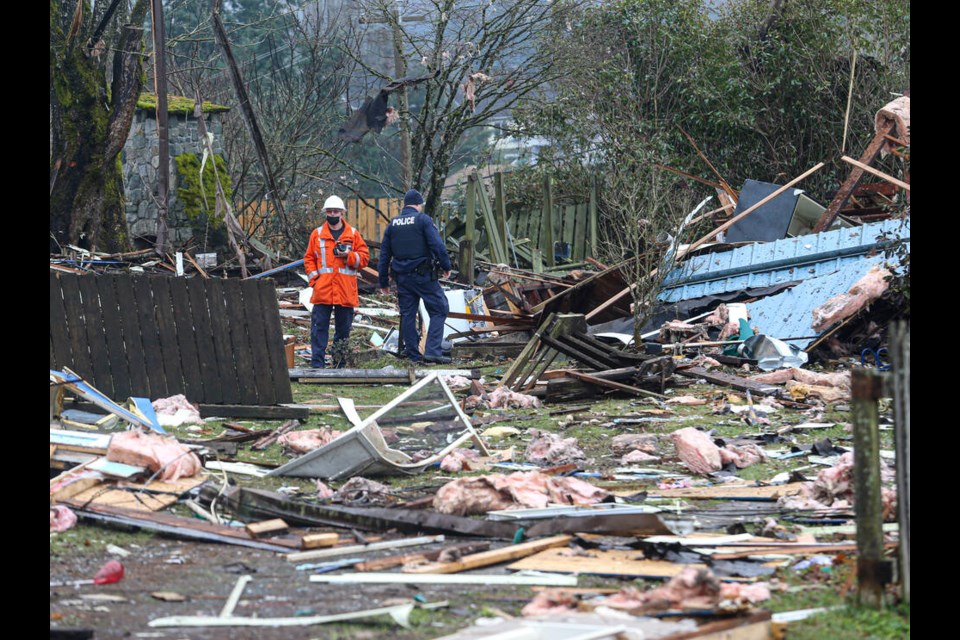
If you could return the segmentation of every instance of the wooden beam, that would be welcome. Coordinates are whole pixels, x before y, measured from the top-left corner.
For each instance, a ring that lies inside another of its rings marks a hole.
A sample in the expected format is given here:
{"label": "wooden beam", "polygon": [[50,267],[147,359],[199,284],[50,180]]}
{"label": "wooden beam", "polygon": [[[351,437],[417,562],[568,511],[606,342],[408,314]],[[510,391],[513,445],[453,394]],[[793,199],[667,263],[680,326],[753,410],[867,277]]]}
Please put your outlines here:
{"label": "wooden beam", "polygon": [[436,561],[442,554],[447,553],[469,554],[487,550],[490,546],[490,542],[472,542],[447,547],[440,549],[420,553],[389,556],[355,564],[354,570],[364,572],[380,571],[416,562]]}
{"label": "wooden beam", "polygon": [[541,217],[541,240],[539,245],[541,252],[545,253],[546,266],[551,267],[555,267],[555,258],[553,232],[553,208],[552,185],[552,179],[550,175],[545,175],[543,185],[544,190],[543,195],[543,211]]}
{"label": "wooden beam", "polygon": [[307,420],[309,416],[309,409],[280,406],[248,405],[229,405],[199,404],[200,415],[204,418],[210,417],[247,418],[282,419],[292,419]]}
{"label": "wooden beam", "polygon": [[568,371],[566,374],[572,377],[595,385],[629,392],[633,394],[654,397],[664,400],[670,399],[668,397],[660,394],[617,382],[600,378],[590,375],[572,371]]}
{"label": "wooden beam", "polygon": [[909,184],[891,176],[872,167],[847,156],[843,156],[842,160],[869,173],[889,182],[907,191],[910,191],[910,186]]}
{"label": "wooden beam", "polygon": [[340,536],[336,533],[320,533],[318,534],[310,534],[306,535],[301,538],[301,549],[308,550],[335,546],[339,542]]}
{"label": "wooden beam", "polygon": [[[861,168],[854,168],[845,180],[813,229],[814,234],[825,231],[834,221],[839,213],[844,207],[857,186],[864,173]],[[887,141],[885,136],[892,133],[895,123],[891,121],[878,131],[860,158],[861,163],[869,165],[876,160]]]}
{"label": "wooden beam", "polygon": [[537,540],[465,556],[452,562],[427,564],[411,568],[405,573],[415,573],[444,574],[455,573],[501,563],[525,557],[553,547],[566,546],[573,540],[573,536],[567,535],[560,535],[544,539]]}
{"label": "wooden beam", "polygon": [[250,523],[245,526],[246,531],[254,538],[260,538],[279,534],[288,531],[289,528],[286,522],[278,518],[259,522]]}

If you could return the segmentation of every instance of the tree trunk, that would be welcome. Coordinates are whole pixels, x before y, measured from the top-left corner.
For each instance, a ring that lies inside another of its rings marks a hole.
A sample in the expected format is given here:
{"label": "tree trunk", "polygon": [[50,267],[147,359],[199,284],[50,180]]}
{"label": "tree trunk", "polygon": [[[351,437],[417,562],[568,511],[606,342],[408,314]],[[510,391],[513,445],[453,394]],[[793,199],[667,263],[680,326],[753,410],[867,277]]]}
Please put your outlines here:
{"label": "tree trunk", "polygon": [[[51,0],[51,33],[50,48],[51,70],[51,175],[50,210],[51,252],[59,252],[64,244],[73,244],[93,250],[103,249],[111,253],[129,250],[130,244],[124,205],[124,195],[119,154],[127,137],[136,101],[143,83],[142,59],[142,29],[147,7],[146,0],[137,0],[118,41],[106,45],[103,50],[117,49],[113,82],[108,99],[106,63],[99,55],[88,55],[87,41],[93,29],[92,20],[81,20],[71,25],[76,4]],[[89,5],[85,2],[83,15],[89,15]]]}

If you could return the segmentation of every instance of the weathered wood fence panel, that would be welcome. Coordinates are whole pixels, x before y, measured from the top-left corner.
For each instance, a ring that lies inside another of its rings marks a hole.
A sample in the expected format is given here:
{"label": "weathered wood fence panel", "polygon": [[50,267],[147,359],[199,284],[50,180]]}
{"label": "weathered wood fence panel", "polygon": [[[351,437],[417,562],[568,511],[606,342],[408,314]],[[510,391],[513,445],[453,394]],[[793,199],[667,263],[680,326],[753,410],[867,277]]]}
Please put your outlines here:
{"label": "weathered wood fence panel", "polygon": [[182,393],[193,403],[267,405],[293,402],[284,350],[275,289],[272,280],[209,280],[148,276],[50,273],[50,368],[61,370],[67,366],[115,401],[122,402],[132,395],[156,399]]}

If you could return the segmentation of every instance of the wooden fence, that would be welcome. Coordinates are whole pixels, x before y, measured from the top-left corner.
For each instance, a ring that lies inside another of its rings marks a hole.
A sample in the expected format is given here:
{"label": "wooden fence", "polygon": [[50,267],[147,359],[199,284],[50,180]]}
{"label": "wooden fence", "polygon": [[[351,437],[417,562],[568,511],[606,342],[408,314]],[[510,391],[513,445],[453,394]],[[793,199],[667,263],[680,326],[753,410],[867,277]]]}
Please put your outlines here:
{"label": "wooden fence", "polygon": [[70,368],[107,396],[121,403],[131,396],[157,399],[183,393],[190,402],[210,404],[270,405],[293,402],[285,356],[275,286],[272,280],[201,279],[148,276],[50,273],[50,369]]}
{"label": "wooden fence", "polygon": [[[345,219],[350,225],[359,230],[365,240],[379,243],[382,238],[388,222],[390,218],[399,214],[402,207],[402,199],[380,198],[368,198],[364,201],[358,198],[344,199],[346,210]],[[272,208],[269,202],[263,202],[252,204],[243,209],[238,218],[242,226],[247,233],[252,233]],[[307,218],[318,226],[324,221],[321,212],[317,210]],[[385,219],[376,212],[378,208],[387,218]]]}

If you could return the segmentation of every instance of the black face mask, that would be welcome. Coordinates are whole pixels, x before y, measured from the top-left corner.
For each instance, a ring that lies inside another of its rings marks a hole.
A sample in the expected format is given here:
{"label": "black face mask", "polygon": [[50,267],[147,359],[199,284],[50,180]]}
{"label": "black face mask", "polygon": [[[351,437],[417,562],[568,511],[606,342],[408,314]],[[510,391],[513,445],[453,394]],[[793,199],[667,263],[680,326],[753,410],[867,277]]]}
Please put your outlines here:
{"label": "black face mask", "polygon": [[332,226],[337,226],[343,218],[340,216],[329,216],[329,214],[326,218],[327,222]]}

